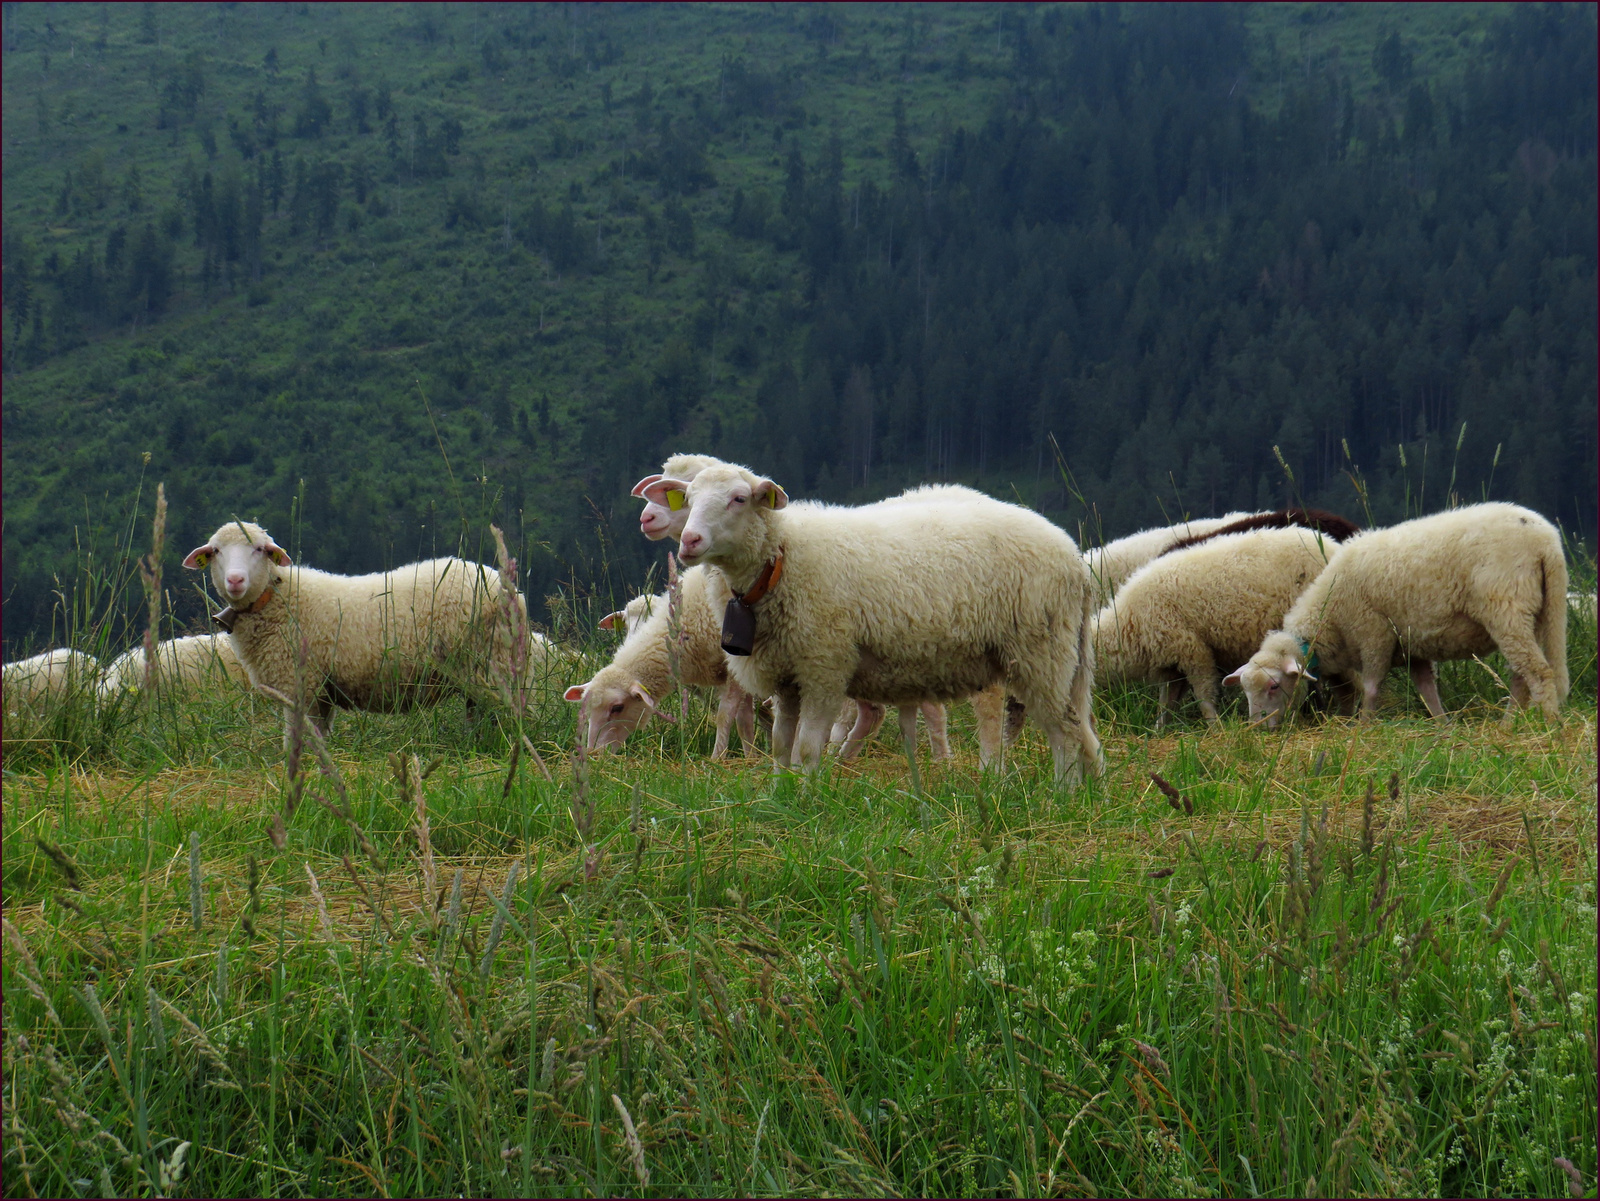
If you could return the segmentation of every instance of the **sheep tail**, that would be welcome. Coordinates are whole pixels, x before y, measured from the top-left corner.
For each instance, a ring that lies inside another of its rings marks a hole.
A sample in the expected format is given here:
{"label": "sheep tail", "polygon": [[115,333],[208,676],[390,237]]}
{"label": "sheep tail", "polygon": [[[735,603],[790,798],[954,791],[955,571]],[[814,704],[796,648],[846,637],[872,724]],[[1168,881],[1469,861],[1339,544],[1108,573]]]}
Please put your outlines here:
{"label": "sheep tail", "polygon": [[1568,606],[1568,573],[1563,553],[1559,546],[1552,550],[1547,549],[1541,553],[1541,572],[1544,592],[1542,608],[1536,622],[1536,638],[1552,670],[1558,703],[1563,703],[1571,690],[1567,656]]}

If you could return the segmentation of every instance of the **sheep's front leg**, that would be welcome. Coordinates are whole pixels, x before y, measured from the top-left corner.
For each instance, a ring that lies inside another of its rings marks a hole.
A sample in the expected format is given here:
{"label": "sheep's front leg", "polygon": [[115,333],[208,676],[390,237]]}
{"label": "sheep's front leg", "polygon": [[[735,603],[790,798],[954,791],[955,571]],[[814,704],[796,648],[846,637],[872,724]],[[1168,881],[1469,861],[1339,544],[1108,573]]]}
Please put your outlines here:
{"label": "sheep's front leg", "polygon": [[746,692],[734,681],[730,679],[726,687],[738,697],[735,712],[735,724],[741,739],[743,751],[746,755],[756,749],[755,724],[756,701],[752,695]]}
{"label": "sheep's front leg", "polygon": [[1379,690],[1385,673],[1381,671],[1364,671],[1361,676],[1362,690],[1362,701],[1359,721],[1366,722],[1374,719],[1377,711]]}
{"label": "sheep's front leg", "polygon": [[798,729],[790,759],[792,766],[797,766],[807,773],[814,771],[820,764],[827,737],[843,697],[842,692],[829,691],[822,696],[816,690],[802,695],[798,717]]}
{"label": "sheep's front leg", "polygon": [[1439,695],[1434,665],[1431,661],[1423,659],[1410,659],[1408,664],[1413,682],[1431,715],[1437,719],[1446,716]]}
{"label": "sheep's front leg", "polygon": [[948,721],[947,710],[943,704],[931,701],[925,701],[919,706],[928,730],[932,756],[935,761],[947,760],[952,757],[948,739]]}
{"label": "sheep's front leg", "polygon": [[720,696],[716,722],[716,734],[711,758],[716,761],[726,756],[730,739],[730,732],[739,705],[738,686],[730,680],[720,688]]}
{"label": "sheep's front leg", "polygon": [[774,722],[772,732],[772,750],[775,767],[781,770],[789,766],[800,714],[800,700],[797,690],[784,690],[773,696],[774,712]]}

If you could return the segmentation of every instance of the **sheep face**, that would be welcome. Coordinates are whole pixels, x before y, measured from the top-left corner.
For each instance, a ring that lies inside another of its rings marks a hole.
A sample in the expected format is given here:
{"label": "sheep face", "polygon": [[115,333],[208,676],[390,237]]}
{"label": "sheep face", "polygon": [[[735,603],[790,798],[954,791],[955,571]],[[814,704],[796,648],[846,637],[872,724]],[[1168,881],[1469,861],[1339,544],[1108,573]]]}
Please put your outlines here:
{"label": "sheep face", "polygon": [[1244,689],[1252,723],[1264,719],[1268,729],[1275,729],[1286,710],[1296,687],[1302,679],[1311,681],[1316,679],[1299,660],[1299,647],[1288,635],[1275,631],[1267,636],[1261,649],[1245,664],[1222,680],[1224,686],[1240,686]]}
{"label": "sheep face", "polygon": [[580,703],[580,725],[584,728],[586,748],[590,751],[621,747],[628,736],[653,713],[669,721],[675,720],[657,708],[655,701],[636,679],[609,678],[616,674],[608,669],[600,673],[588,684],[571,686],[564,695],[567,700]]}
{"label": "sheep face", "polygon": [[233,522],[220,527],[206,544],[190,552],[183,562],[184,567],[195,570],[210,569],[214,586],[233,608],[244,608],[252,604],[271,583],[274,575],[273,568],[290,566],[291,559],[262,528],[252,523]]}
{"label": "sheep face", "polygon": [[764,532],[764,511],[780,509],[788,504],[787,494],[773,481],[727,464],[704,468],[691,482],[664,478],[649,485],[644,493],[647,499],[666,504],[672,491],[683,490],[683,504],[688,513],[679,536],[681,562],[688,567],[704,561],[722,561],[759,542]]}
{"label": "sheep face", "polygon": [[[641,532],[648,539],[654,541],[677,536],[687,515],[681,504],[682,496],[680,491],[677,497],[679,507],[675,510],[667,504],[648,500],[640,517]],[[643,497],[646,487],[664,478],[659,474],[653,474],[639,481],[632,490],[632,495]]]}

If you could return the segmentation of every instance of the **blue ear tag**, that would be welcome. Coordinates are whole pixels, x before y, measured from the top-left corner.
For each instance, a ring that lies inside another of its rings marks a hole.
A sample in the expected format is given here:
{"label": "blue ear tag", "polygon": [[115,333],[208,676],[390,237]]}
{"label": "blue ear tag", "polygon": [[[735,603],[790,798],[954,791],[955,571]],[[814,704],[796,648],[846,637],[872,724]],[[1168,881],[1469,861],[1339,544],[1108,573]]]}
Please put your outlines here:
{"label": "blue ear tag", "polygon": [[685,494],[682,490],[673,489],[666,491],[667,507],[672,511],[679,511],[684,507],[685,499]]}

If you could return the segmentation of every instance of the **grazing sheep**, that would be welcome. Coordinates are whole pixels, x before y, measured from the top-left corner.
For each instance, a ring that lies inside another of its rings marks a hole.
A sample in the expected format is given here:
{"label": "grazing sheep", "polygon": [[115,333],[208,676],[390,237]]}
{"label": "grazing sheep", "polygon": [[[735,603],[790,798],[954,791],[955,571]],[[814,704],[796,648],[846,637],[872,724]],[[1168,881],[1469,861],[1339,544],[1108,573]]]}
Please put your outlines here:
{"label": "grazing sheep", "polygon": [[631,636],[656,607],[666,605],[667,601],[666,593],[651,595],[641,595],[630,600],[623,609],[608,614],[598,622],[599,628],[611,631],[621,627],[624,631],[625,639]]}
{"label": "grazing sheep", "polygon": [[[230,682],[249,687],[249,676],[235,654],[229,638],[218,634],[175,638],[158,644],[157,663],[162,685],[195,686]],[[121,655],[106,668],[99,685],[100,697],[109,700],[124,691],[142,689],[147,677],[145,649],[137,645]]]}
{"label": "grazing sheep", "polygon": [[1301,527],[1319,531],[1334,542],[1341,543],[1361,531],[1361,527],[1341,516],[1320,509],[1288,508],[1247,517],[1220,527],[1208,533],[1195,534],[1180,540],[1167,547],[1161,554],[1166,555],[1197,545],[1210,539],[1252,530]]}
{"label": "grazing sheep", "polygon": [[1244,512],[1233,512],[1219,518],[1199,519],[1139,532],[1114,541],[1104,546],[1085,550],[1084,557],[1096,588],[1096,605],[1104,605],[1131,575],[1175,542],[1192,536],[1205,534],[1252,515]]}
{"label": "grazing sheep", "polygon": [[[670,722],[677,719],[658,708],[658,701],[674,687],[671,672],[671,614],[665,597],[658,597],[649,614],[631,631],[609,665],[601,669],[588,683],[567,688],[564,699],[581,703],[580,718],[589,750],[619,745],[652,713]],[[755,700],[730,678],[720,644],[721,610],[708,599],[705,569],[695,567],[680,576],[681,598],[679,677],[683,685],[720,688],[716,739],[711,757],[718,760],[727,754],[731,726],[736,724],[746,752],[755,749]]]}
{"label": "grazing sheep", "polygon": [[1205,721],[1217,722],[1218,663],[1236,663],[1250,655],[1268,631],[1278,626],[1297,597],[1322,571],[1336,544],[1304,528],[1267,528],[1208,539],[1185,550],[1159,556],[1129,578],[1095,618],[1094,637],[1097,684],[1133,679],[1162,684],[1157,724],[1161,729],[1186,685],[1193,690]]}
{"label": "grazing sheep", "polygon": [[4,664],[0,672],[0,681],[4,694],[3,708],[7,716],[14,716],[26,708],[36,709],[51,700],[66,696],[77,690],[96,687],[102,667],[93,657],[80,651],[64,648],[57,648],[28,658]]}
{"label": "grazing sheep", "polygon": [[1081,770],[1096,775],[1104,763],[1090,707],[1092,587],[1071,537],[1036,513],[969,492],[855,508],[790,503],[781,486],[736,466],[705,467],[691,483],[667,478],[646,486],[646,498],[660,503],[669,489],[683,489],[689,515],[680,534],[681,559],[714,566],[709,591],[715,605],[745,596],[755,621],[753,652],[730,658],[729,671],[749,693],[778,698],[773,750],[778,764],[813,770],[845,697],[888,705],[954,700],[1004,680],[1048,733],[1058,782]]}
{"label": "grazing sheep", "polygon": [[[198,571],[209,567],[213,584],[229,606],[213,619],[230,635],[232,648],[254,686],[268,686],[302,705],[320,732],[327,732],[333,706],[376,711],[397,711],[436,702],[467,678],[481,679],[512,658],[513,624],[500,575],[493,569],[454,558],[441,558],[362,576],[342,576],[291,565],[289,557],[257,524],[230,522],[184,559],[184,566]],[[530,662],[549,647],[534,634],[528,650]],[[512,604],[526,617],[522,596],[512,592]],[[302,644],[306,653],[303,672],[297,664]]]}
{"label": "grazing sheep", "polygon": [[1270,729],[1277,724],[1299,679],[1339,673],[1361,683],[1363,720],[1375,714],[1379,687],[1389,668],[1411,659],[1412,676],[1431,714],[1444,715],[1430,661],[1471,658],[1498,648],[1510,665],[1512,702],[1525,707],[1531,700],[1553,718],[1569,690],[1566,654],[1568,575],[1559,535],[1548,521],[1528,509],[1505,503],[1483,503],[1436,514],[1355,536],[1334,551],[1325,569],[1289,610],[1280,629],[1268,632],[1255,655],[1223,682],[1244,687],[1253,720],[1265,716]]}

